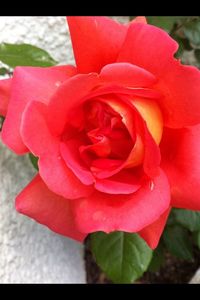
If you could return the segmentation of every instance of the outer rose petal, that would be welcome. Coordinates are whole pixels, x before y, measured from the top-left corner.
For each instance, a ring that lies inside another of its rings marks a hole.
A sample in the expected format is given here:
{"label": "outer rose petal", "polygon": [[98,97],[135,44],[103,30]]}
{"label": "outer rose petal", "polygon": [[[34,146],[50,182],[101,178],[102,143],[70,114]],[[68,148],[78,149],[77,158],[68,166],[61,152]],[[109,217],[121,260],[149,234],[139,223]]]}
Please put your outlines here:
{"label": "outer rose petal", "polygon": [[116,61],[119,51],[123,43],[128,27],[117,22],[109,18],[105,17],[68,17],[67,19],[70,31],[73,48],[77,66],[79,73],[99,72],[103,66]]}
{"label": "outer rose petal", "polygon": [[48,128],[45,120],[47,113],[47,109],[46,105],[40,102],[33,101],[28,104],[24,112],[22,120],[21,133],[25,145],[29,148],[31,152],[40,157],[39,162],[39,171],[42,178],[50,189],[54,192],[64,197],[69,199],[73,199],[82,197],[86,197],[92,193],[94,187],[83,185],[75,175],[71,171],[66,165],[63,160],[60,154],[59,145],[59,140],[51,135]]}
{"label": "outer rose petal", "polygon": [[103,179],[98,179],[96,180],[95,187],[98,191],[110,194],[130,194],[136,192],[141,186],[141,179],[136,176],[138,175],[134,175],[133,172],[125,170],[109,178]]}
{"label": "outer rose petal", "polygon": [[[161,93],[155,90],[156,89],[146,88],[137,88],[121,86],[116,84],[104,84],[106,85],[101,85],[88,94],[84,99],[85,100],[86,100],[90,98],[98,97],[99,99],[99,96],[107,95],[111,94],[112,95],[114,94],[118,96],[119,99],[119,95],[120,93],[121,95],[120,97],[126,95],[130,95],[134,97],[139,97],[151,99],[155,100],[161,97]],[[103,99],[102,96],[101,99]]]}
{"label": "outer rose petal", "polygon": [[179,46],[165,31],[153,26],[145,24],[132,24],[129,28],[126,38],[118,58],[118,62],[129,62],[135,65],[137,65],[149,71],[156,76],[159,81],[155,86],[156,90],[160,90],[164,97],[157,100],[161,107],[164,115],[164,122],[167,127],[180,128],[184,126],[194,125],[200,122],[200,103],[199,99],[200,89],[200,73],[197,68],[190,66],[183,66],[173,56]]}
{"label": "outer rose petal", "polygon": [[39,171],[42,178],[50,189],[54,192],[66,198],[71,199],[75,199],[83,197],[87,197],[92,194],[94,189],[92,185],[88,186],[81,183],[81,182],[67,166],[63,160],[59,155],[59,147],[54,149],[49,155],[42,156],[39,160]]}
{"label": "outer rose petal", "polygon": [[17,196],[16,201],[16,207],[17,211],[30,217],[34,219],[38,222],[45,225],[55,232],[60,234],[74,239],[79,241],[83,241],[86,235],[78,231],[74,221],[73,210],[73,205],[71,201],[55,194],[50,191],[47,187],[42,180],[38,174],[21,193]]}
{"label": "outer rose petal", "polygon": [[[69,118],[69,114],[82,101],[85,96],[89,95],[94,88],[99,84],[99,79],[97,74],[93,73],[89,74],[80,74],[70,79],[63,84],[52,97],[48,106],[48,121],[49,127],[54,135],[60,135],[63,131],[66,125],[66,122]],[[52,123],[52,118],[57,121]]]}
{"label": "outer rose petal", "polygon": [[159,218],[162,213],[164,213],[169,206],[170,202],[170,191],[167,179],[164,173],[161,170],[159,176],[155,177],[153,182],[146,182],[137,192],[130,195],[110,195],[100,192],[96,192],[86,199],[78,199],[74,201],[77,226],[81,232],[89,233],[97,231],[104,231],[108,233],[114,231],[138,232]]}
{"label": "outer rose petal", "polygon": [[55,149],[54,145],[58,144],[59,140],[57,137],[52,136],[46,123],[47,107],[45,104],[37,101],[32,101],[27,104],[22,116],[20,132],[22,139],[24,143],[32,153],[36,156],[40,156],[47,155],[51,152],[51,148]]}
{"label": "outer rose petal", "polygon": [[193,127],[176,130],[166,129],[163,135],[163,139],[161,143],[162,163],[162,167],[165,171],[168,177],[171,186],[172,200],[172,206],[194,210],[200,210],[200,191],[199,187],[200,181],[200,125],[198,125]]}
{"label": "outer rose petal", "polygon": [[113,63],[115,64],[111,64],[107,65],[101,70],[100,77],[103,81],[121,85],[124,85],[130,87],[148,87],[152,85],[152,84],[156,82],[156,79],[154,75],[144,69],[129,63]]}
{"label": "outer rose petal", "polygon": [[152,249],[155,249],[157,247],[161,236],[168,218],[171,208],[170,206],[156,221],[143,229],[139,232],[139,234],[147,243]]}
{"label": "outer rose petal", "polygon": [[62,157],[64,160],[66,164],[72,171],[83,183],[84,184],[89,185],[93,183],[94,183],[94,178],[90,171],[88,169],[84,164],[80,157],[79,148],[80,147],[79,143],[80,142],[75,139],[71,139],[73,140],[70,140],[60,144],[60,149]]}
{"label": "outer rose petal", "polygon": [[95,185],[95,188],[99,191],[110,194],[130,194],[136,191],[140,188],[140,185],[134,182],[129,183],[123,182],[119,182],[115,180],[109,179],[100,179],[99,181],[98,179]]}
{"label": "outer rose petal", "polygon": [[147,24],[147,20],[146,19],[144,16],[139,16],[135,18],[135,20],[134,18],[130,24],[135,23],[142,23]]}
{"label": "outer rose petal", "polygon": [[80,73],[99,72],[103,66],[116,61],[117,56],[125,38],[127,31],[128,27],[133,23],[147,23],[146,18],[142,16],[137,17],[128,24],[121,24],[115,21],[110,18],[100,16],[102,17],[67,17],[68,24],[71,36],[72,43],[77,66]]}
{"label": "outer rose petal", "polygon": [[0,80],[0,115],[2,116],[6,116],[9,101],[11,85],[12,79],[6,79],[4,80]]}
{"label": "outer rose petal", "polygon": [[76,69],[71,66],[59,66],[57,67],[44,68],[30,67],[17,67],[14,72],[12,83],[11,95],[8,107],[8,113],[7,113],[2,132],[2,138],[4,143],[10,148],[18,154],[23,154],[29,151],[24,144],[21,138],[19,130],[20,130],[21,118],[23,112],[27,103],[33,100],[36,100],[44,103],[48,103],[50,98],[55,91],[61,83],[76,73]]}

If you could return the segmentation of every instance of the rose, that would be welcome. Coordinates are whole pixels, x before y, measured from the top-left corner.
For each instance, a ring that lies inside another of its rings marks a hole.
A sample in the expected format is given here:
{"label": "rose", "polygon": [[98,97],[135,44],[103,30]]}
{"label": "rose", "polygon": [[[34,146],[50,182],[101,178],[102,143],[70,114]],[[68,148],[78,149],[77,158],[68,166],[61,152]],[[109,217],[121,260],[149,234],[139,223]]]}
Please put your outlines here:
{"label": "rose", "polygon": [[97,231],[111,232],[116,230],[130,232],[138,232],[152,248],[156,247],[166,222],[171,206],[200,210],[200,196],[198,185],[200,178],[200,124],[200,72],[194,67],[181,65],[180,61],[174,58],[178,45],[167,33],[160,29],[146,24],[145,18],[137,18],[128,25],[122,25],[105,17],[69,17],[68,21],[77,67],[65,66],[46,68],[16,67],[12,79],[0,81],[0,113],[6,117],[2,131],[2,140],[10,148],[18,154],[30,152],[39,157],[39,173],[19,195],[16,200],[16,209],[50,228],[56,232],[81,241],[90,233]]}

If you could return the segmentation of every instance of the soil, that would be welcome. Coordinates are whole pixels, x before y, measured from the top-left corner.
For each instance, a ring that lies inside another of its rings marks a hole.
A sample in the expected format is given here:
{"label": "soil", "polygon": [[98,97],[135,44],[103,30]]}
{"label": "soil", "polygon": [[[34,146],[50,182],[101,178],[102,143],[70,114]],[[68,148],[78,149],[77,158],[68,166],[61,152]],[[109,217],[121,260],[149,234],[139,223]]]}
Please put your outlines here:
{"label": "soil", "polygon": [[[136,283],[141,284],[181,284],[188,283],[200,265],[200,254],[198,249],[194,249],[194,261],[190,262],[184,261],[174,257],[170,254],[166,252],[165,259],[165,263],[163,267],[157,272],[148,272],[144,273],[143,277],[139,279]],[[85,258],[87,278],[87,283],[92,284],[108,284],[112,283],[100,269],[97,265],[95,261],[89,248],[89,243],[87,242],[85,246]]]}

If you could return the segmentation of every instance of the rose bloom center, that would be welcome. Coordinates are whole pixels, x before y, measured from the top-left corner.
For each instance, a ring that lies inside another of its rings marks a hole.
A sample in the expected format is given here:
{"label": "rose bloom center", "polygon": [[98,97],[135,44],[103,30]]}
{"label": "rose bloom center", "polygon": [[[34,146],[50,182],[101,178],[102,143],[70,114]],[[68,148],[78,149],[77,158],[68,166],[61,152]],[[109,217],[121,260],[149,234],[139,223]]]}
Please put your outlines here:
{"label": "rose bloom center", "polygon": [[[163,126],[162,114],[156,102],[145,98],[129,97],[128,102],[121,100],[119,96],[104,95],[104,96],[87,100],[82,104],[71,112],[62,137],[62,141],[70,151],[76,155],[76,160],[80,165],[82,169],[86,169],[90,171],[94,177],[101,178],[105,178],[110,176],[123,169],[136,168],[142,164],[145,150],[142,138],[137,120],[139,116],[145,123],[149,132],[158,146],[162,138]],[[70,166],[74,170],[77,166]],[[108,174],[104,170],[109,170]]]}

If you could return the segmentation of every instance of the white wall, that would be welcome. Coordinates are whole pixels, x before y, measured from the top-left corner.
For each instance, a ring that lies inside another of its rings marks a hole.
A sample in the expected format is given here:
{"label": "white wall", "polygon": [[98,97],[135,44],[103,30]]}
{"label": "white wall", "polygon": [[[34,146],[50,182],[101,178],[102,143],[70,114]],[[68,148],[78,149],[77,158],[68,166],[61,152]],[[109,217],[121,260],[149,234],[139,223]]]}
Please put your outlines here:
{"label": "white wall", "polygon": [[72,52],[68,29],[65,17],[0,17],[0,42],[21,43],[29,43],[35,45],[44,49],[48,51],[55,59],[64,64],[69,63],[73,63],[73,54]]}

